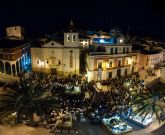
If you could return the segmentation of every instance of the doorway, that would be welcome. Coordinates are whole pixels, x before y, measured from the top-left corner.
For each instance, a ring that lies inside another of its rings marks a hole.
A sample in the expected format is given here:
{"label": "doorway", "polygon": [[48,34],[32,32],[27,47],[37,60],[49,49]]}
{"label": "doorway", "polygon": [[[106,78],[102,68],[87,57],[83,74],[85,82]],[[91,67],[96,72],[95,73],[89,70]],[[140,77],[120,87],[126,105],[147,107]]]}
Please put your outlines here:
{"label": "doorway", "polygon": [[57,75],[57,71],[56,68],[51,68],[51,74],[53,75]]}
{"label": "doorway", "polygon": [[117,77],[121,77],[121,69],[118,69],[117,72]]}

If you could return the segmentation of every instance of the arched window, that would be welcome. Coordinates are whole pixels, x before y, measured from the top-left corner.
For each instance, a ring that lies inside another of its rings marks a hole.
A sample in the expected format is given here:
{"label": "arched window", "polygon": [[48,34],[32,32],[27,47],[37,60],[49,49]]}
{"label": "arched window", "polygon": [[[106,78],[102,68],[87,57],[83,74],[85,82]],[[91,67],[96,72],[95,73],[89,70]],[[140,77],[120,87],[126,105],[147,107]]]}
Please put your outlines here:
{"label": "arched window", "polygon": [[73,35],[72,38],[72,42],[75,42],[75,35]]}
{"label": "arched window", "polygon": [[67,35],[67,42],[71,41],[70,40],[70,35]]}

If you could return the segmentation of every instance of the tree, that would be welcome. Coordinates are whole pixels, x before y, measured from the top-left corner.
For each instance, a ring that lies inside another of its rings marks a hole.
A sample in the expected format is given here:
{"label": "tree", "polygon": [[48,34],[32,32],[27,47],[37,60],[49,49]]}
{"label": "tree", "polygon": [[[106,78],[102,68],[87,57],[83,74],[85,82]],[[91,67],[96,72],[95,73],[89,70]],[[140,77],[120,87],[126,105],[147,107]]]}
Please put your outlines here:
{"label": "tree", "polygon": [[3,117],[4,117],[12,113],[16,112],[16,124],[19,123],[23,115],[26,115],[29,120],[32,120],[33,113],[42,114],[48,109],[54,105],[57,105],[57,99],[54,97],[48,96],[48,92],[45,92],[47,91],[43,89],[40,83],[34,84],[30,81],[24,78],[19,80],[21,82],[6,86],[4,89],[6,90],[5,94],[0,95],[0,116]]}
{"label": "tree", "polygon": [[157,119],[159,122],[159,123],[161,122],[160,115],[162,112],[164,115],[165,109],[165,102],[163,100],[164,95],[163,94],[158,91],[160,90],[154,89],[146,89],[145,91],[136,95],[136,99],[134,99],[133,104],[131,104],[136,106],[135,112],[134,110],[135,114],[139,114],[140,116],[144,115],[143,119],[144,118],[145,119],[148,114],[151,114],[152,117],[154,113],[155,114]]}

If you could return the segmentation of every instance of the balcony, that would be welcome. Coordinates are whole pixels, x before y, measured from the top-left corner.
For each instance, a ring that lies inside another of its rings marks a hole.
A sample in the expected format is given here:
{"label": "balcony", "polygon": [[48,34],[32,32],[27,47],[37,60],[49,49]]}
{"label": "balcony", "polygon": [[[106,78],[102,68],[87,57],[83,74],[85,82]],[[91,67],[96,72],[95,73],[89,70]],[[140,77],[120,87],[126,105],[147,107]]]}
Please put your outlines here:
{"label": "balcony", "polygon": [[131,52],[123,54],[124,53],[112,54],[111,54],[107,52],[91,52],[90,51],[89,56],[94,56],[98,57],[96,56],[107,57],[115,58],[122,57],[130,57],[136,55],[138,55],[136,54],[140,52]]}

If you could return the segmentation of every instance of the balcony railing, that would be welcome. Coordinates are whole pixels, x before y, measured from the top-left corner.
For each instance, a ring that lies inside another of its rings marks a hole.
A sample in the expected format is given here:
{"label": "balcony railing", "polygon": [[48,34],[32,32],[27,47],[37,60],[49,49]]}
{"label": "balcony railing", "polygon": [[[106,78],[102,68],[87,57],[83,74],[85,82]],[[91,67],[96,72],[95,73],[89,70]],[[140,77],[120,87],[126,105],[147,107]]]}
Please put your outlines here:
{"label": "balcony railing", "polygon": [[128,56],[129,57],[137,54],[139,52],[131,52],[123,54],[124,53],[112,54],[111,54],[107,52],[90,52],[89,55],[92,56],[98,56],[96,55],[100,56],[104,56],[108,57],[106,56],[114,58],[119,57],[124,57]]}

